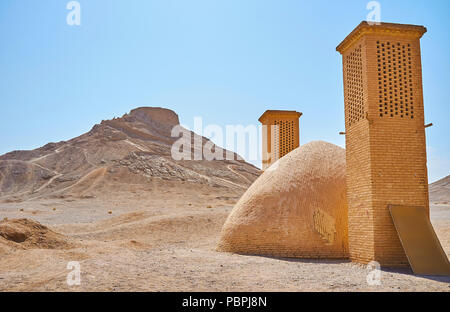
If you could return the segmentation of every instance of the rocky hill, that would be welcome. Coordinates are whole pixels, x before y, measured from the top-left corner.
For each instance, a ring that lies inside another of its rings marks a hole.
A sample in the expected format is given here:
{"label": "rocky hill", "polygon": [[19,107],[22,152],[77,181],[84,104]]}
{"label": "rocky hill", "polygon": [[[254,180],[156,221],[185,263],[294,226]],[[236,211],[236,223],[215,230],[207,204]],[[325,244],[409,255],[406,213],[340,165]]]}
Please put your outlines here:
{"label": "rocky hill", "polygon": [[[178,114],[165,108],[142,107],[133,110],[120,118],[105,120],[93,127],[89,132],[68,141],[47,144],[34,150],[26,151],[14,151],[0,156],[0,201],[11,202],[47,197],[89,197],[105,195],[115,190],[120,190],[120,185],[155,183],[162,186],[166,183],[173,185],[183,184],[206,185],[210,187],[243,191],[260,175],[259,169],[241,159],[235,154],[234,160],[191,160],[175,161],[171,156],[171,146],[179,138],[170,136],[172,128],[179,124]],[[207,138],[201,137],[203,144],[209,142]],[[226,152],[216,146],[213,148]]]}
{"label": "rocky hill", "polygon": [[429,185],[429,193],[430,201],[435,202],[450,202],[450,175],[446,177]]}

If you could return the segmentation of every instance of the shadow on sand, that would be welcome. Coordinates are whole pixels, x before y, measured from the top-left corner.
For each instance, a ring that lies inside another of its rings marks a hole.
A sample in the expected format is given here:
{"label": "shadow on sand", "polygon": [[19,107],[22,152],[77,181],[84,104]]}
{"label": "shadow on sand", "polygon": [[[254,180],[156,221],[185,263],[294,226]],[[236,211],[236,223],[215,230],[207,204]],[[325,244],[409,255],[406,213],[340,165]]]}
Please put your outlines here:
{"label": "shadow on sand", "polygon": [[425,275],[417,275],[413,273],[412,269],[408,267],[400,268],[389,268],[383,267],[382,266],[381,271],[391,273],[395,273],[414,276],[421,278],[428,279],[435,281],[446,283],[450,284],[450,276],[445,276]]}
{"label": "shadow on sand", "polygon": [[324,259],[306,258],[296,258],[280,257],[265,255],[264,255],[241,254],[237,253],[242,256],[247,256],[258,257],[276,260],[288,262],[308,263],[325,264],[334,264],[351,263],[351,261],[347,259],[330,259],[322,258]]}
{"label": "shadow on sand", "polygon": [[[271,259],[276,260],[290,262],[304,263],[327,264],[334,264],[353,263],[348,259],[324,259],[302,258],[294,258],[280,257],[259,255],[255,255],[239,254],[242,256],[252,256]],[[450,276],[445,276],[423,275],[415,275],[410,267],[397,267],[393,268],[387,267],[382,267],[381,270],[382,272],[391,273],[395,273],[405,275],[415,276],[417,277],[450,284]]]}

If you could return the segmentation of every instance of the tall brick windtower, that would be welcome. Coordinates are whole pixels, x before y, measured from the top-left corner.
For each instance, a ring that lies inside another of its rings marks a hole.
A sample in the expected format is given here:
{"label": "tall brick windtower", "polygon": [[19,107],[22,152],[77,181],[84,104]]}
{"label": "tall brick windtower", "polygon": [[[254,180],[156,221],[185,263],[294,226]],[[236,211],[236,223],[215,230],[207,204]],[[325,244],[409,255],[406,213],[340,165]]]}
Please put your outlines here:
{"label": "tall brick windtower", "polygon": [[371,25],[362,21],[342,42],[336,49],[342,54],[343,60],[345,111],[347,181],[349,253],[352,260],[364,263],[374,260],[385,266],[399,266],[409,264],[389,212],[388,204],[424,207],[429,214],[428,186],[422,84],[420,39],[427,29],[421,26],[386,23]]}
{"label": "tall brick windtower", "polygon": [[267,110],[259,119],[263,126],[262,141],[263,154],[262,170],[264,170],[277,160],[296,148],[299,147],[299,118],[303,114],[295,111]]}

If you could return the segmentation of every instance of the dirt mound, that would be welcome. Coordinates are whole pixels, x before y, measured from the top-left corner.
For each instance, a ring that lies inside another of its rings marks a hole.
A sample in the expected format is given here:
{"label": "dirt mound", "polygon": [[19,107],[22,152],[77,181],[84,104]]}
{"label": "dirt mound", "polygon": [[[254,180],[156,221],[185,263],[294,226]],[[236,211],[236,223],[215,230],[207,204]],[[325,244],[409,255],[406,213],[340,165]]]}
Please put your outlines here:
{"label": "dirt mound", "polygon": [[347,210],[345,176],[345,150],[339,147],[329,143],[318,141],[301,146],[279,160],[266,170],[251,186],[235,206],[223,227],[218,249],[224,251],[275,256],[309,258],[346,258],[348,253],[347,230]]}
{"label": "dirt mound", "polygon": [[15,247],[21,249],[67,249],[75,247],[75,244],[68,239],[63,235],[55,232],[35,221],[28,219],[17,219],[7,220],[0,221],[0,247]]}

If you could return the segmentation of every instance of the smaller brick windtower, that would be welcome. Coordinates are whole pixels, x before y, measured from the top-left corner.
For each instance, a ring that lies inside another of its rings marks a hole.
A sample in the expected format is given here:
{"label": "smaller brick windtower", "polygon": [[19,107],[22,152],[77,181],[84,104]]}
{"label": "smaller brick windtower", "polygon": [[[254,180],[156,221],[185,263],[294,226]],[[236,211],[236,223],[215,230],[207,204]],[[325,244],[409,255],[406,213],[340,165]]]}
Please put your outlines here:
{"label": "smaller brick windtower", "polygon": [[299,146],[299,119],[303,113],[293,111],[271,110],[267,110],[259,119],[263,126],[262,141],[262,170],[266,169],[273,163]]}
{"label": "smaller brick windtower", "polygon": [[346,174],[348,209],[348,224],[349,250],[351,260],[366,263],[374,260],[385,266],[397,266],[408,265],[408,261],[389,212],[389,205],[402,205],[410,207],[423,207],[428,213],[429,209],[427,169],[421,63],[420,39],[427,29],[422,26],[386,23],[371,25],[363,21],[344,39],[336,50],[342,54],[344,82],[346,145]]}

